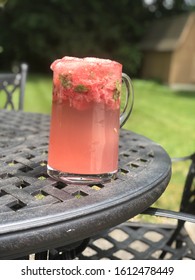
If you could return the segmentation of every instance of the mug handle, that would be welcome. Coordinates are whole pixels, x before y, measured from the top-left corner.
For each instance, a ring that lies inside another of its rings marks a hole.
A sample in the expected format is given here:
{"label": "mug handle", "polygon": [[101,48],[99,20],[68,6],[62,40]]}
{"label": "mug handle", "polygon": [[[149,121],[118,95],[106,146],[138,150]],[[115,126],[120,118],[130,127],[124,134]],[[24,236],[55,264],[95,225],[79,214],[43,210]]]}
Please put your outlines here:
{"label": "mug handle", "polygon": [[122,127],[125,123],[129,117],[132,111],[134,102],[134,92],[132,83],[130,78],[127,74],[123,73],[122,74],[122,80],[125,86],[126,92],[126,99],[125,104],[123,110],[120,115],[120,127]]}

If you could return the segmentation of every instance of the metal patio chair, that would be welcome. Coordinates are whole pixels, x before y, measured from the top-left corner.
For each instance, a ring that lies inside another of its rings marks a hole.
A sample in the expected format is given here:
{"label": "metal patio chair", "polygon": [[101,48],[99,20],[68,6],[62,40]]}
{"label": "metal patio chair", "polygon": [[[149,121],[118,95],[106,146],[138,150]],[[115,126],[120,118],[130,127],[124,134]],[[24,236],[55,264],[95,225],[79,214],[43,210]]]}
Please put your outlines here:
{"label": "metal patio chair", "polygon": [[[2,99],[4,104],[0,104],[0,107],[4,109],[19,110],[23,110],[24,96],[25,92],[26,76],[27,78],[28,65],[24,63],[19,67],[21,68],[19,73],[0,73],[0,95],[4,95],[3,99]],[[19,97],[18,104],[16,105],[14,104],[13,97],[16,92],[19,92]]]}

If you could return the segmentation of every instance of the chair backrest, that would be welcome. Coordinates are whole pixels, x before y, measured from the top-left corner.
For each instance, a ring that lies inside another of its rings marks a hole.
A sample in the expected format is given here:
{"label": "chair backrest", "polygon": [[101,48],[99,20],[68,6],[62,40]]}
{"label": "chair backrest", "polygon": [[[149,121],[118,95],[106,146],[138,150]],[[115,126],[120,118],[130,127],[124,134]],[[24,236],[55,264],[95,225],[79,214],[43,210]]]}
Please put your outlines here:
{"label": "chair backrest", "polygon": [[[4,73],[0,74],[0,96],[3,92],[5,96],[5,102],[1,107],[0,103],[1,108],[8,109],[9,107],[13,110],[23,110],[24,97],[26,80],[28,68],[28,64],[21,64],[21,70],[20,72],[16,74],[12,73]],[[18,104],[16,105],[14,104],[13,99],[13,94],[18,91],[19,91],[19,97]]]}
{"label": "chair backrest", "polygon": [[193,153],[190,157],[189,155],[189,159],[191,159],[191,163],[189,167],[188,174],[187,174],[184,188],[182,198],[180,207],[180,211],[187,213],[194,214],[195,216],[195,153]]}

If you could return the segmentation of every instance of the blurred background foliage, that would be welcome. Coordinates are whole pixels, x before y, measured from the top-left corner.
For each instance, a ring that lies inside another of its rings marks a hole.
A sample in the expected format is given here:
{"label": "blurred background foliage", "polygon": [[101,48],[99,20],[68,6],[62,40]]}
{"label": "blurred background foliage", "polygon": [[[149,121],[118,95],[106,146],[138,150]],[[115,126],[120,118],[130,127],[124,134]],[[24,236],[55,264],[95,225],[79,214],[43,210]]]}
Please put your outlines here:
{"label": "blurred background foliage", "polygon": [[151,20],[188,11],[194,8],[190,0],[119,0],[92,0],[35,0],[31,1],[21,0],[8,0],[4,8],[0,10],[0,59],[1,71],[9,69],[14,65],[23,61],[28,63],[32,72],[48,73],[50,65],[52,61],[65,55],[76,56],[95,56],[109,58],[117,60],[124,65],[124,71],[134,76],[139,76],[139,72],[142,56],[139,47],[139,43]]}

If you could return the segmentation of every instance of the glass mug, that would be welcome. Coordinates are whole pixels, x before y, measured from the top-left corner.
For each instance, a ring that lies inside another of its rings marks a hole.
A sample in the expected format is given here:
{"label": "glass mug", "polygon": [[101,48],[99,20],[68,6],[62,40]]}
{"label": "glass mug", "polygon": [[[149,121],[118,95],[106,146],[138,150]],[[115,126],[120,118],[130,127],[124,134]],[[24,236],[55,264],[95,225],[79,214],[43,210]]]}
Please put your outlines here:
{"label": "glass mug", "polygon": [[[119,131],[130,115],[133,107],[133,90],[130,78],[126,74],[122,73],[122,65],[118,62],[107,59],[94,58],[90,57],[83,58],[65,57],[55,61],[50,65],[53,72],[53,88],[52,109],[50,133],[47,172],[53,178],[67,183],[90,184],[106,182],[115,176],[118,170],[118,153]],[[120,113],[120,99],[122,86],[123,81],[126,94],[126,100],[123,111]]]}

